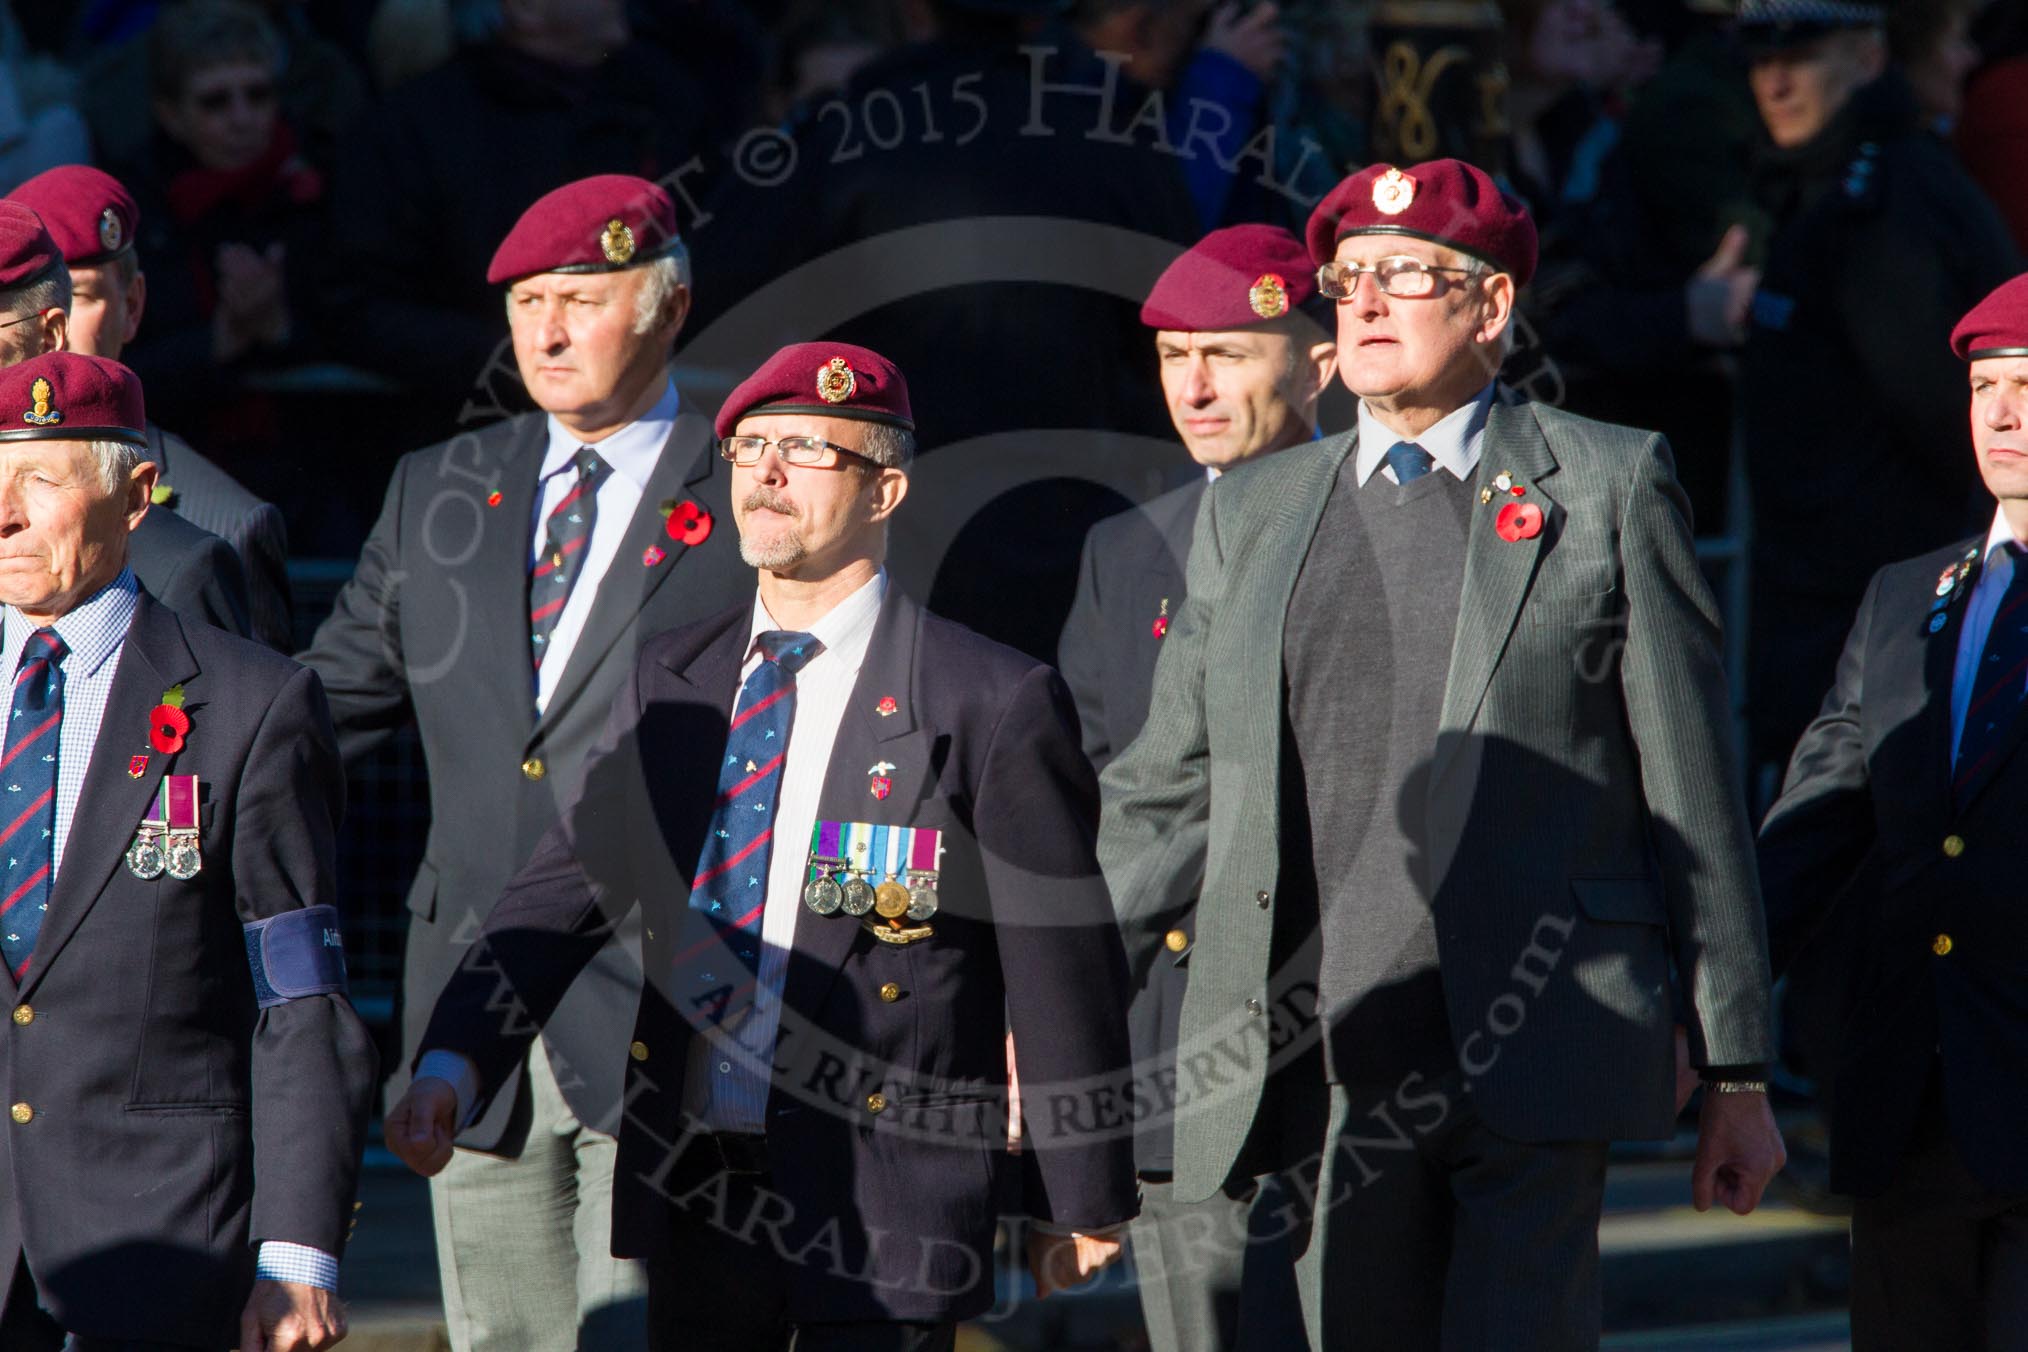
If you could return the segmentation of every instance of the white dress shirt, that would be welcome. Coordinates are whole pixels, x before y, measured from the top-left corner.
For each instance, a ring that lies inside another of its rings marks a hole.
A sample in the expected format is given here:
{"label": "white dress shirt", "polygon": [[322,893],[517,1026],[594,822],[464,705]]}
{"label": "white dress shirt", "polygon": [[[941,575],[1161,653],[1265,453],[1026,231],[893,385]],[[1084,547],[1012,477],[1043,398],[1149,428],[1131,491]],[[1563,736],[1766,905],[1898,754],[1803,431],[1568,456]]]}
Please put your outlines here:
{"label": "white dress shirt", "polygon": [[[138,601],[138,586],[131,569],[124,569],[115,580],[51,625],[68,649],[58,665],[63,675],[63,716],[58,733],[58,777],[52,844],[51,891],[60,876],[67,840]],[[336,1291],[339,1269],[335,1257],[308,1246],[273,1240],[261,1242],[257,1252],[257,1277],[298,1282]],[[10,692],[27,640],[38,627],[10,605],[0,612],[0,663]],[[0,753],[4,753],[5,738],[12,720],[0,717]],[[142,742],[146,730],[138,726],[130,731],[136,745]]]}
{"label": "white dress shirt", "polygon": [[[737,1044],[700,1036],[692,1040],[685,1082],[684,1106],[713,1131],[762,1133],[786,973],[799,914],[807,862],[805,843],[812,837],[836,737],[886,593],[887,577],[884,569],[808,628],[822,647],[796,676],[796,698],[774,821],[754,997],[732,1030]],[[780,628],[757,595],[741,685],[763,661],[756,640],[763,633]]]}
{"label": "white dress shirt", "polygon": [[[678,393],[671,379],[655,405],[639,419],[613,432],[592,446],[611,470],[602,480],[596,496],[597,514],[580,571],[550,637],[536,679],[535,699],[538,716],[547,708],[594,602],[601,581],[613,561],[680,411]],[[540,486],[530,538],[528,568],[532,570],[544,549],[549,515],[576,483],[575,457],[586,444],[552,415],[548,419],[548,447],[540,469]]]}
{"label": "white dress shirt", "polygon": [[2015,560],[2005,546],[2016,539],[2002,512],[1997,511],[1984,548],[1984,564],[1970,597],[1965,601],[1966,613],[1955,656],[1951,706],[1951,759],[1955,767],[1967,712],[1977,686],[1977,669],[1988,638],[1990,627],[2003,597],[2014,576]]}
{"label": "white dress shirt", "polygon": [[1490,381],[1475,397],[1439,420],[1418,437],[1406,438],[1385,427],[1361,400],[1357,414],[1358,446],[1355,466],[1358,485],[1363,488],[1377,470],[1391,482],[1398,482],[1392,467],[1386,464],[1386,453],[1395,445],[1406,440],[1432,456],[1434,467],[1445,470],[1462,482],[1474,476],[1481,456],[1486,423],[1496,386]]}

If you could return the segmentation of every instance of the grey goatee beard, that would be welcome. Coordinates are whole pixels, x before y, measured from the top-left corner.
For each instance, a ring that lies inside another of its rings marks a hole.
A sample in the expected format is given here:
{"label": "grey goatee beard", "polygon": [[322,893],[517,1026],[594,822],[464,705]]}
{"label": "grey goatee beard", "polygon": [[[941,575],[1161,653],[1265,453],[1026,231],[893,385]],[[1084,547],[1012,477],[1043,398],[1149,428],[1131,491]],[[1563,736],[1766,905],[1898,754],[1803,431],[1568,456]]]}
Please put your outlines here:
{"label": "grey goatee beard", "polygon": [[[781,572],[794,568],[808,557],[808,548],[800,532],[792,530],[764,544],[743,533],[740,540],[741,557],[748,566],[774,572]],[[793,503],[765,485],[754,489],[742,503],[742,511],[749,516],[758,510],[774,510],[794,518]]]}

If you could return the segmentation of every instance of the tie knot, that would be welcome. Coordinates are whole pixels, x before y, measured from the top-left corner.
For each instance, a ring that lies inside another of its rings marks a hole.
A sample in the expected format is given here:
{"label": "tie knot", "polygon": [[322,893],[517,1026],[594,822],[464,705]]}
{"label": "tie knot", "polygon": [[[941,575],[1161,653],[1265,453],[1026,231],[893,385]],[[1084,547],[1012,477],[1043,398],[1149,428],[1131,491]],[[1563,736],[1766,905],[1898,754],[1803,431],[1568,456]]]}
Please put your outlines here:
{"label": "tie knot", "polygon": [[1408,442],[1398,442],[1388,450],[1386,457],[1388,464],[1394,471],[1397,482],[1404,485],[1430,472],[1434,464],[1433,457],[1418,445]]}
{"label": "tie knot", "polygon": [[574,457],[580,480],[593,483],[609,468],[592,446],[581,446]]}
{"label": "tie knot", "polygon": [[32,632],[24,646],[22,657],[22,665],[35,660],[44,660],[54,663],[59,662],[68,652],[67,644],[53,628],[43,627]]}
{"label": "tie knot", "polygon": [[816,655],[822,645],[812,634],[806,632],[777,630],[765,632],[758,636],[757,643],[766,661],[776,663],[792,675],[797,672]]}

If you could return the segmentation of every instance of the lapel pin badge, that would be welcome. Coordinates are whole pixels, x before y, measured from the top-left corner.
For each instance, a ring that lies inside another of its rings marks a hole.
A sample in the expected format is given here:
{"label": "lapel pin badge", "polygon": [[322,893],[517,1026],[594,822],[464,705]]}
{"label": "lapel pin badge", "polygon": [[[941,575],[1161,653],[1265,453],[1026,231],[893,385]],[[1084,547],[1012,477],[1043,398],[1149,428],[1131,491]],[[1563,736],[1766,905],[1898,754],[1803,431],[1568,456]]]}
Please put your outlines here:
{"label": "lapel pin badge", "polygon": [[883,718],[892,716],[898,712],[898,703],[894,696],[882,696],[875,707],[876,713]]}
{"label": "lapel pin badge", "polygon": [[498,507],[503,500],[503,496],[502,492],[498,490],[494,490],[486,497],[486,502],[489,507]]}
{"label": "lapel pin badge", "polygon": [[643,552],[642,561],[643,567],[653,567],[663,561],[667,556],[665,551],[660,546],[651,545]]}
{"label": "lapel pin badge", "polygon": [[138,754],[131,757],[128,768],[127,773],[130,778],[139,779],[144,775],[149,759],[148,754]]}
{"label": "lapel pin badge", "polygon": [[891,773],[896,767],[890,762],[882,761],[869,768],[869,791],[876,800],[884,800],[890,795],[892,787]]}
{"label": "lapel pin badge", "polygon": [[1159,612],[1152,626],[1153,637],[1159,640],[1165,637],[1169,624],[1168,613],[1169,601],[1165,596],[1160,602]]}
{"label": "lapel pin badge", "polygon": [[1537,504],[1529,503],[1509,502],[1501,507],[1495,521],[1495,530],[1502,539],[1511,543],[1533,538],[1540,534],[1543,524],[1543,512]]}
{"label": "lapel pin badge", "polygon": [[665,533],[673,540],[686,546],[694,547],[706,541],[712,533],[714,521],[709,511],[693,500],[666,499],[659,506],[665,521]]}

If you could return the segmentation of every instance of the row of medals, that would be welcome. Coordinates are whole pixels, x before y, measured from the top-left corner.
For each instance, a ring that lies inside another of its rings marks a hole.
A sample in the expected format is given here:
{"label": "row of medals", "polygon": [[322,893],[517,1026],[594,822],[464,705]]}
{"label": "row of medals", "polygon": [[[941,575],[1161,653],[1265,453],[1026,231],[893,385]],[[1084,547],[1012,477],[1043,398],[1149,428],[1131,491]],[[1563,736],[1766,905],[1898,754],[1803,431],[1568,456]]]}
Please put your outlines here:
{"label": "row of medals", "polygon": [[136,836],[125,856],[127,866],[138,879],[152,880],[166,873],[173,878],[186,881],[195,877],[202,870],[198,834],[194,831],[164,831],[158,828],[143,827]]}
{"label": "row of medals", "polygon": [[843,868],[843,861],[817,860],[812,863],[822,871],[807,883],[803,895],[807,908],[820,915],[844,914],[858,918],[873,913],[888,921],[904,917],[915,922],[928,921],[940,906],[932,873],[911,871],[907,887],[891,878],[876,885],[865,875],[846,875],[841,883],[832,873]]}

